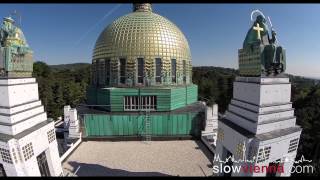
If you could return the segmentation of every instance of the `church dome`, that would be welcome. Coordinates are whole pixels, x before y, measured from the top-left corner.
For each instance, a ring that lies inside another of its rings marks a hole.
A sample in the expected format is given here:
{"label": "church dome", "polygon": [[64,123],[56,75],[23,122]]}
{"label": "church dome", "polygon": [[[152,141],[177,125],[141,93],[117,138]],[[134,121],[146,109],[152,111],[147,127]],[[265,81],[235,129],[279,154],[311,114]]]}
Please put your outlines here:
{"label": "church dome", "polygon": [[29,47],[25,38],[24,34],[21,29],[17,26],[15,25],[15,21],[10,17],[6,17],[4,18],[3,19],[3,26],[7,28],[3,28],[5,29],[10,29],[7,34],[6,41],[7,45],[24,46],[25,48],[29,48]]}
{"label": "church dome", "polygon": [[151,85],[175,85],[191,83],[191,55],[188,42],[184,35],[176,25],[167,19],[157,14],[152,12],[151,5],[147,3],[141,4],[134,4],[134,11],[117,19],[112,23],[106,27],[97,39],[93,53],[93,83],[104,86],[133,86],[140,85],[144,86]]}

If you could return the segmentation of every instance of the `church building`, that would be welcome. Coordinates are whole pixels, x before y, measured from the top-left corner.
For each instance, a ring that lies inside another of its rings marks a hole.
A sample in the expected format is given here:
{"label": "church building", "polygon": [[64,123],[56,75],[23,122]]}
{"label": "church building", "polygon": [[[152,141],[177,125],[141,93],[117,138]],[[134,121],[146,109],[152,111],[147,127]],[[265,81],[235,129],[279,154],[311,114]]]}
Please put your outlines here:
{"label": "church building", "polygon": [[133,5],[133,12],[123,16],[117,19],[105,28],[98,38],[94,48],[92,60],[92,82],[87,91],[87,99],[88,103],[77,108],[83,137],[133,137],[148,140],[152,137],[190,137],[195,136],[200,137],[203,124],[205,105],[198,101],[198,86],[192,83],[192,74],[191,55],[187,39],[178,27],[166,18],[154,13],[150,3],[139,3]]}
{"label": "church building", "polygon": [[[63,158],[59,156],[54,121],[48,118],[40,99],[36,79],[32,77],[33,67],[33,52],[27,43],[22,31],[11,17],[4,18],[0,33],[0,176],[64,176],[61,164],[77,147],[83,139],[90,140],[103,139],[114,140],[139,140],[150,141],[154,139],[201,139],[211,152],[216,155],[212,166],[229,167],[239,166],[244,167],[276,167],[277,170],[241,171],[220,171],[213,175],[224,176],[290,176],[290,170],[294,163],[302,129],[297,125],[291,100],[291,83],[285,74],[286,64],[286,51],[277,41],[275,30],[267,25],[265,16],[259,11],[255,11],[250,15],[258,14],[246,35],[242,48],[238,50],[239,72],[233,85],[233,96],[225,114],[218,120],[218,106],[207,107],[205,103],[198,100],[198,86],[192,83],[192,60],[188,40],[177,26],[166,18],[154,13],[150,3],[135,3],[132,12],[115,20],[102,31],[95,44],[92,59],[92,72],[91,83],[87,90],[87,102],[76,107],[64,106],[64,133],[68,142],[77,139],[78,144],[71,143],[72,148],[68,149]],[[93,164],[95,168],[110,172],[111,167],[102,168],[102,165]],[[77,168],[88,168],[87,159]],[[108,148],[102,148],[103,152],[100,158],[108,153]],[[177,152],[171,159],[176,160]],[[200,151],[198,147],[189,149]],[[199,159],[200,155],[194,155],[195,159]],[[195,162],[203,174],[203,169]],[[95,148],[89,145],[90,151]],[[129,149],[131,156],[132,148],[122,148]],[[75,161],[79,161],[80,154]],[[208,163],[201,163],[208,167]],[[117,161],[123,159],[122,155]],[[193,162],[188,158],[182,158]]]}

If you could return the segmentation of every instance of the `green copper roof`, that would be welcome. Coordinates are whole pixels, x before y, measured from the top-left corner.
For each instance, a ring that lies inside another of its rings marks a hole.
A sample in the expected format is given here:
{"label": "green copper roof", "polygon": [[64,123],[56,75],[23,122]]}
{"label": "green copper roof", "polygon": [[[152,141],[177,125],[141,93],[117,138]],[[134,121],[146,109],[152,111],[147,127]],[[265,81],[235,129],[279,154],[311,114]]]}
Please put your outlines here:
{"label": "green copper roof", "polygon": [[15,21],[10,17],[3,18],[3,23],[0,29],[0,77],[31,77],[33,68],[33,53],[28,45],[24,35],[22,31],[19,27],[15,25]]}

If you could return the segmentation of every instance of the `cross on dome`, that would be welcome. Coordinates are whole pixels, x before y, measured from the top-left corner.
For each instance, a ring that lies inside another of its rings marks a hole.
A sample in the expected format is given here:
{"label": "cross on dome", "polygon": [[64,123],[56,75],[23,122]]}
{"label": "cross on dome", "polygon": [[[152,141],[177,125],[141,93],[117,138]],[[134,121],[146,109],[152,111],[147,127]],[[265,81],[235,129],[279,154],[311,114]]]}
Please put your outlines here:
{"label": "cross on dome", "polygon": [[257,31],[258,39],[261,40],[261,36],[260,31],[264,31],[263,28],[260,27],[259,23],[257,23],[257,26],[254,26],[253,29]]}

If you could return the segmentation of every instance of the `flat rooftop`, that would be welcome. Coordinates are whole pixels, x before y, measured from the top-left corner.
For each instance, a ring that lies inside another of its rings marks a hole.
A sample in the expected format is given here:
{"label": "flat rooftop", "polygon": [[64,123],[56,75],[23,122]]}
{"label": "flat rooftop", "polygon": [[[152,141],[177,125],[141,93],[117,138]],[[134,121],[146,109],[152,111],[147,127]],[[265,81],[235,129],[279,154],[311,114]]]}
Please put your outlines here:
{"label": "flat rooftop", "polygon": [[65,174],[70,172],[73,173],[78,169],[76,176],[212,176],[212,165],[213,155],[208,150],[202,142],[191,140],[178,140],[176,141],[152,141],[148,143],[140,141],[122,141],[118,142],[100,141],[88,141],[82,142],[79,146],[63,163],[63,167]]}

